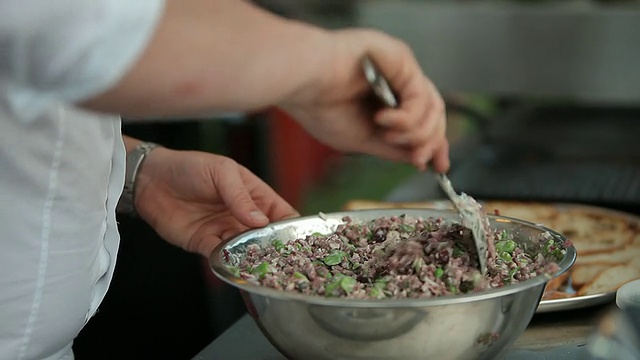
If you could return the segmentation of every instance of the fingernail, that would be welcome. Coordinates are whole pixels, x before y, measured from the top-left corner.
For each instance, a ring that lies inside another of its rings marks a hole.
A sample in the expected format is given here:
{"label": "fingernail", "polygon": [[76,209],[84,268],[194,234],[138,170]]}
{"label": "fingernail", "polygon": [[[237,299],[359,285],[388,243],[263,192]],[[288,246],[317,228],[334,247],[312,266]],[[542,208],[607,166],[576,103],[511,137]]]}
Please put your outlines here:
{"label": "fingernail", "polygon": [[257,211],[252,211],[250,214],[251,218],[257,221],[262,222],[269,221],[269,220],[262,212],[255,210]]}

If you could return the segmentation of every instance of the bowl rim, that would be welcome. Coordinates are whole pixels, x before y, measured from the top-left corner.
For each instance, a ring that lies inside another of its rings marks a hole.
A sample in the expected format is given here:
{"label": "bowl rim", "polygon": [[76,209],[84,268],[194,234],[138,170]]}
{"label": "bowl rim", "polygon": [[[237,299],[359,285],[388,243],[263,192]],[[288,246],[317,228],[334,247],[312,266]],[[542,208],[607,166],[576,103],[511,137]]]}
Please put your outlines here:
{"label": "bowl rim", "polygon": [[[417,208],[385,209],[381,208],[331,212],[293,218],[270,223],[267,227],[246,230],[218,244],[211,253],[209,260],[211,270],[219,279],[232,286],[248,293],[278,300],[295,301],[316,305],[356,308],[395,308],[424,307],[460,304],[492,299],[519,292],[538,286],[545,285],[550,280],[559,276],[571,268],[575,262],[577,254],[575,248],[572,244],[566,247],[565,257],[558,264],[561,268],[551,276],[540,276],[520,282],[516,284],[462,295],[422,298],[380,299],[355,299],[310,295],[289,291],[279,290],[255,284],[233,275],[222,262],[223,251],[228,245],[238,241],[251,234],[272,226],[284,227],[288,224],[292,225],[303,220],[317,218],[350,216],[354,214],[388,212],[389,216],[414,211],[425,211],[439,213],[454,213],[454,210],[442,209]],[[489,218],[501,222],[510,222],[547,232],[553,237],[564,244],[568,241],[563,235],[543,225],[507,216],[488,214]]]}

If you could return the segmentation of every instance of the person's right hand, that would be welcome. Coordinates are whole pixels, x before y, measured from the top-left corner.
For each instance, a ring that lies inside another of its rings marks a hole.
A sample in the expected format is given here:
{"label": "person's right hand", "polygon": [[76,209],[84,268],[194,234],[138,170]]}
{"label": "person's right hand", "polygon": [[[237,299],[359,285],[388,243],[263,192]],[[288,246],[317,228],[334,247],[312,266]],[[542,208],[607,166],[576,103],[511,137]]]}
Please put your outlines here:
{"label": "person's right hand", "polygon": [[[424,75],[412,52],[405,43],[380,32],[368,30],[343,30],[330,33],[329,38],[331,42],[321,64],[320,76],[315,82],[311,82],[280,104],[282,108],[292,115],[308,132],[322,142],[341,151],[365,153],[389,159],[411,162],[420,169],[426,168],[426,164],[432,160],[435,171],[446,172],[449,167],[449,145],[445,135],[446,119],[444,102],[433,83]],[[399,100],[398,108],[372,108],[372,92],[364,76],[361,61],[366,55],[370,56],[389,81]]]}

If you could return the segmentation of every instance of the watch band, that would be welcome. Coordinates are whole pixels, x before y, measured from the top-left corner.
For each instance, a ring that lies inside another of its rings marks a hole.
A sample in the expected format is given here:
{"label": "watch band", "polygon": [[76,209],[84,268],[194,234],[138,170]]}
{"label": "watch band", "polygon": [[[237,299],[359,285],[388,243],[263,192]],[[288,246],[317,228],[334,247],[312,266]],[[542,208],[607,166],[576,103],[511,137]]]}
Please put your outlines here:
{"label": "watch band", "polygon": [[117,205],[117,212],[120,213],[132,216],[137,216],[137,212],[135,208],[135,192],[137,176],[139,170],[149,152],[160,145],[150,142],[142,142],[131,151],[127,153],[126,160],[125,182],[122,194]]}

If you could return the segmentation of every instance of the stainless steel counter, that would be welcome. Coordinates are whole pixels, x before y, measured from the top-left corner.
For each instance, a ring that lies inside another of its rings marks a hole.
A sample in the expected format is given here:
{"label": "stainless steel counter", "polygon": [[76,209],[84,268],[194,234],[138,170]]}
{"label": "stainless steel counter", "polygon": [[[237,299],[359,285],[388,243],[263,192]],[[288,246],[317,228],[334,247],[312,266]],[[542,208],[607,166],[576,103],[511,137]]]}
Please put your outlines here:
{"label": "stainless steel counter", "polygon": [[[611,304],[602,306],[560,312],[539,314],[535,315],[529,326],[513,347],[507,350],[502,359],[507,360],[542,360],[549,359],[582,360],[590,358],[586,347],[589,336],[593,333],[600,316],[608,310]],[[262,334],[250,316],[246,315],[192,359],[194,360],[212,360],[216,359],[233,360],[286,360],[286,358],[275,349]]]}

